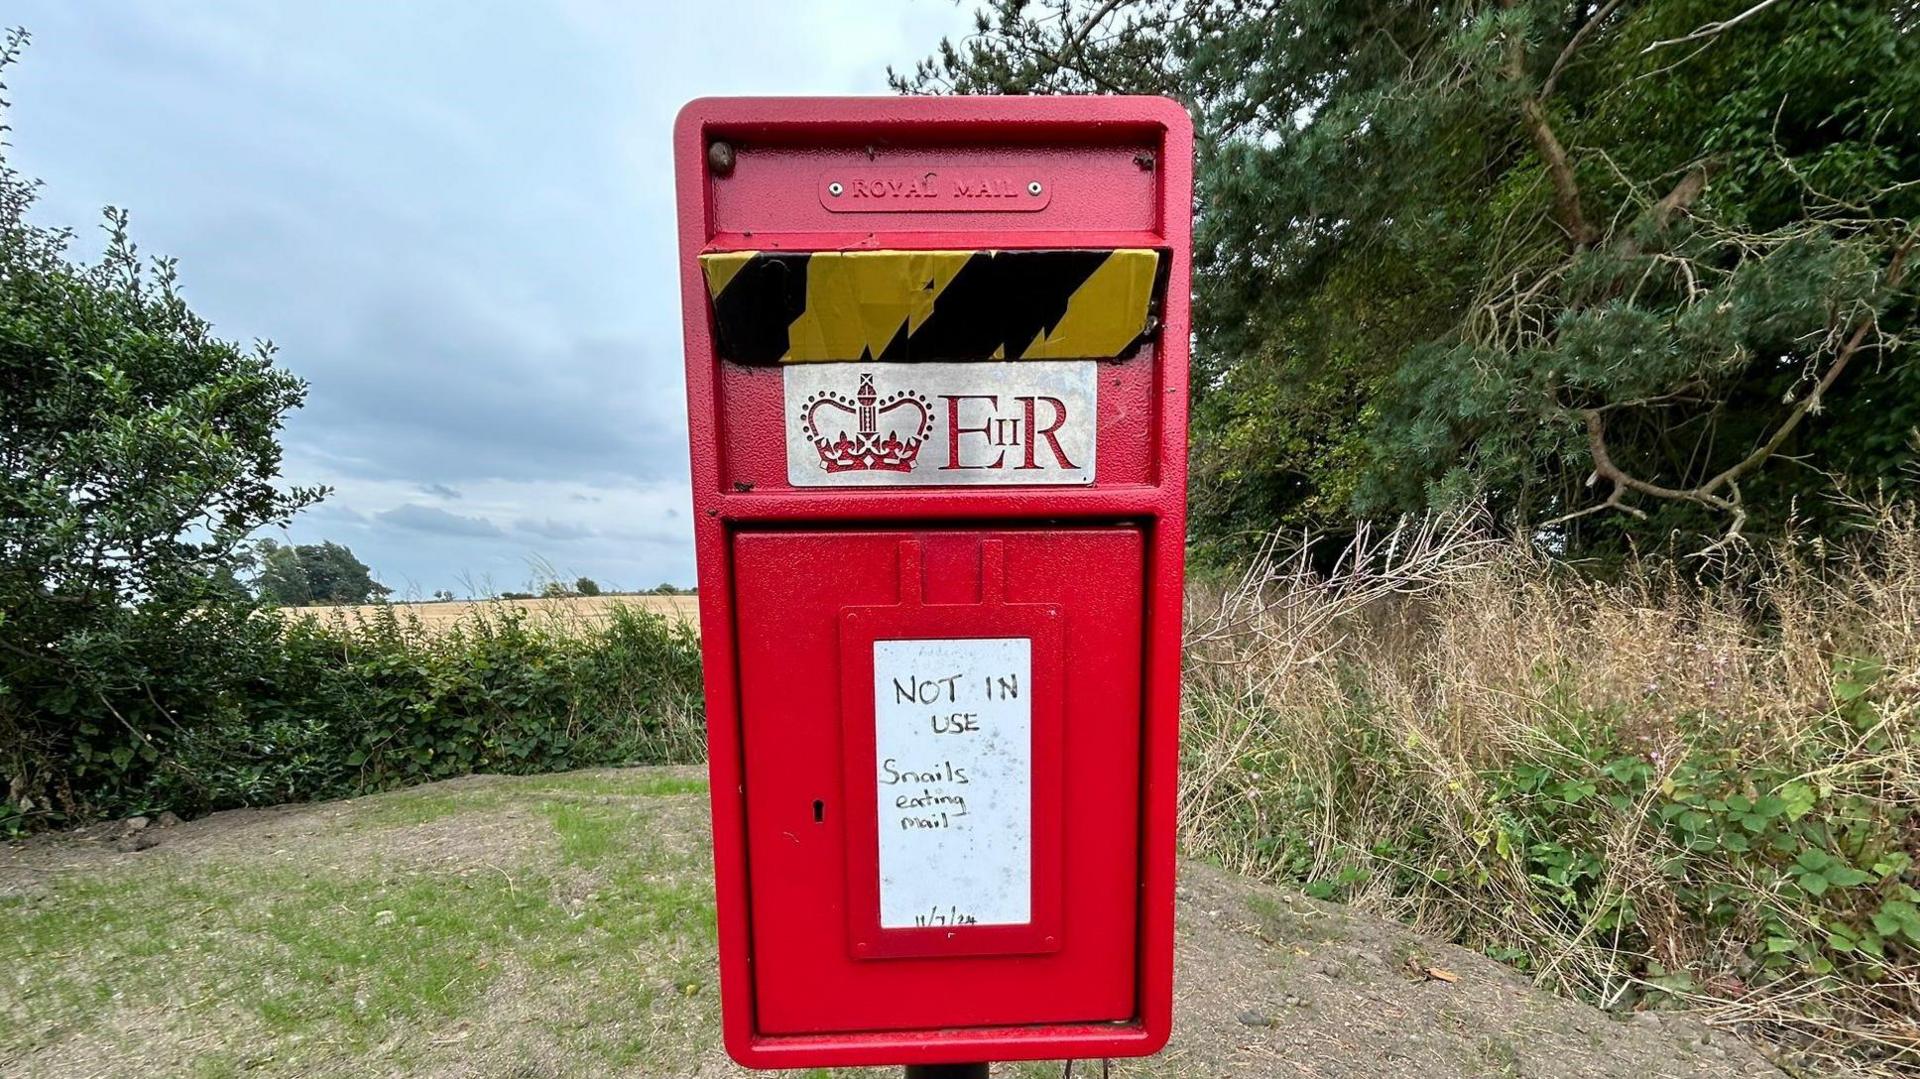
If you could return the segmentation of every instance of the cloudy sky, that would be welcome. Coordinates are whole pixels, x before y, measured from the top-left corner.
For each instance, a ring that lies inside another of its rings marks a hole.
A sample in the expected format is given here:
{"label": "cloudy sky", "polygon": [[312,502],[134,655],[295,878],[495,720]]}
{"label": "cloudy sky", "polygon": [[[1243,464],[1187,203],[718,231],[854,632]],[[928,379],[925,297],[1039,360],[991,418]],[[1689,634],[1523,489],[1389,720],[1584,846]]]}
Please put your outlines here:
{"label": "cloudy sky", "polygon": [[719,94],[883,94],[886,64],[908,65],[972,21],[952,0],[775,0],[336,3],[14,0],[3,19],[34,34],[27,56],[9,72],[13,163],[46,183],[37,219],[81,228],[80,254],[92,256],[100,207],[128,207],[142,250],[178,257],[189,302],[229,339],[271,338],[284,364],[312,383],[309,401],[286,431],[286,479],[334,486],[334,496],[294,522],[292,540],[346,542],[400,595],[519,589],[550,572],[628,588],[693,581],[670,151],[671,120],[688,98]]}

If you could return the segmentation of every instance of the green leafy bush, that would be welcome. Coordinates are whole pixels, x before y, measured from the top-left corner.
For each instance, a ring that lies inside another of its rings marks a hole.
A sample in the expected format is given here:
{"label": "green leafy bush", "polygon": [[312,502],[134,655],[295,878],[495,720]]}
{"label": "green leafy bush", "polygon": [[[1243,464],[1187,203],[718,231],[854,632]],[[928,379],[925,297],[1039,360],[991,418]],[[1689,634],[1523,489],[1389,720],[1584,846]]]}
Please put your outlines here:
{"label": "green leafy bush", "polygon": [[510,607],[483,608],[450,629],[431,631],[389,610],[330,621],[309,617],[269,625],[257,666],[237,685],[233,704],[221,718],[174,741],[171,755],[144,769],[108,813],[174,808],[182,812],[346,796],[478,772],[524,774],[600,765],[683,762],[702,760],[703,733],[698,640],[689,624],[617,604],[604,623],[586,624],[532,616]]}
{"label": "green leafy bush", "polygon": [[[1573,722],[1584,738],[1540,748],[1482,773],[1496,830],[1493,855],[1522,871],[1541,904],[1536,913],[1556,922],[1560,934],[1604,934],[1616,949],[1646,955],[1647,990],[1698,990],[1691,965],[1651,957],[1679,954],[1657,935],[1665,927],[1642,916],[1649,897],[1658,896],[1667,914],[1739,948],[1740,957],[1722,956],[1743,987],[1811,973],[1877,980],[1890,974],[1889,950],[1920,952],[1920,919],[1915,918],[1911,855],[1902,849],[1916,822],[1912,805],[1839,786],[1822,776],[1843,774],[1874,789],[1894,789],[1904,778],[1874,765],[1888,747],[1880,710],[1866,696],[1843,697],[1849,689],[1864,690],[1844,661],[1834,687],[1843,704],[1827,716],[1801,750],[1755,759],[1691,717],[1681,718],[1690,743],[1679,759],[1657,761],[1624,751],[1617,724],[1605,715],[1583,715]],[[1632,832],[1651,861],[1649,880],[1623,881],[1611,871],[1610,843]]]}
{"label": "green leafy bush", "polygon": [[[119,699],[90,696],[79,686],[41,696],[52,721],[72,724],[71,756],[34,758],[30,766],[58,778],[59,802],[9,798],[0,829],[11,831],[170,809],[188,815],[224,808],[342,797],[476,772],[531,773],[599,765],[687,762],[702,760],[704,741],[698,642],[691,625],[640,609],[616,604],[598,624],[531,615],[504,605],[481,608],[451,629],[432,631],[387,609],[365,617],[281,619],[263,614],[227,617],[219,608],[148,633],[153,645],[129,657],[125,637],[114,646],[138,690]],[[18,744],[15,757],[45,746]]]}
{"label": "green leafy bush", "polygon": [[[70,257],[71,233],[28,220],[39,185],[13,169],[0,140],[0,613],[0,776],[7,805],[0,826],[14,830],[36,820],[71,819],[136,800],[155,774],[176,767],[173,749],[183,734],[233,722],[242,683],[270,637],[233,579],[247,534],[285,521],[325,492],[280,483],[278,431],[306,394],[304,382],[276,366],[270,344],[245,347],[221,339],[185,305],[172,262],[140,257],[122,211],[105,212],[106,248],[95,262]],[[14,62],[27,38],[15,30],[0,45],[0,74]]]}

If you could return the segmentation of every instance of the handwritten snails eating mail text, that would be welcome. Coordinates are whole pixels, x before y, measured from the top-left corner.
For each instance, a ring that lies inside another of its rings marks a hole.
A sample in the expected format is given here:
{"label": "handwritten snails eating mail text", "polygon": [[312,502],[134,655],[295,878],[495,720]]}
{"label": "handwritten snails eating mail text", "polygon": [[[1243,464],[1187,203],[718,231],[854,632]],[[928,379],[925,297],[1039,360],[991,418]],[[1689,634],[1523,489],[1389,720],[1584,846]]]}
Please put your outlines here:
{"label": "handwritten snails eating mail text", "polygon": [[874,642],[880,924],[882,928],[1028,924],[1031,920],[1032,713],[1031,640],[1007,639],[887,640]]}

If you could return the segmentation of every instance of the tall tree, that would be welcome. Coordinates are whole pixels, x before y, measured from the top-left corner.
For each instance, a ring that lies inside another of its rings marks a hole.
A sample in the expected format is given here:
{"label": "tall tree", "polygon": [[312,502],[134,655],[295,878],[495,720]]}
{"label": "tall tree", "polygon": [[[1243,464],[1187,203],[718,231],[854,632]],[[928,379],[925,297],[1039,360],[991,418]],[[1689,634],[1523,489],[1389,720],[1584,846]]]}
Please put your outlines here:
{"label": "tall tree", "polygon": [[252,585],[261,600],[284,607],[308,606],[315,602],[297,547],[291,544],[283,545],[272,539],[262,539],[254,547],[254,557],[257,565]]}
{"label": "tall tree", "polygon": [[1823,526],[1835,481],[1910,489],[1920,377],[1907,346],[1916,304],[1910,263],[1920,198],[1920,4],[1695,0],[1486,0],[1416,4],[1338,0],[997,1],[981,11],[976,34],[893,79],[907,92],[1139,92],[1172,94],[1189,104],[1199,129],[1194,490],[1196,534],[1218,549],[1272,526],[1483,500],[1509,520],[1579,550],[1679,530],[1701,548],[1799,515]]}
{"label": "tall tree", "polygon": [[391,590],[373,579],[371,569],[357,558],[347,546],[327,541],[318,544],[282,545],[271,539],[262,539],[256,546],[258,568],[254,585],[261,599],[283,606],[299,606],[315,604],[363,604],[390,594]]}
{"label": "tall tree", "polygon": [[373,579],[370,568],[353,554],[349,547],[328,541],[315,545],[300,545],[297,550],[314,603],[363,604],[390,594],[391,590]]}

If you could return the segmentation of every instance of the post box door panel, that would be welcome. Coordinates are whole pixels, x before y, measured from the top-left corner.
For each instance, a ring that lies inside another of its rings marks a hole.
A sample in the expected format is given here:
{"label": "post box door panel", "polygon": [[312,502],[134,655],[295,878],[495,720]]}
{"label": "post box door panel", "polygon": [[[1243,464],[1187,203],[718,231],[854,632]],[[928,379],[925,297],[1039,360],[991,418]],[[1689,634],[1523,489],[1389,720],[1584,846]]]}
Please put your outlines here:
{"label": "post box door panel", "polygon": [[1109,1022],[1136,1019],[1144,538],[1134,527],[1065,530],[742,532],[733,539],[745,788],[755,1028],[764,1035],[905,1030],[1058,1022]]}

